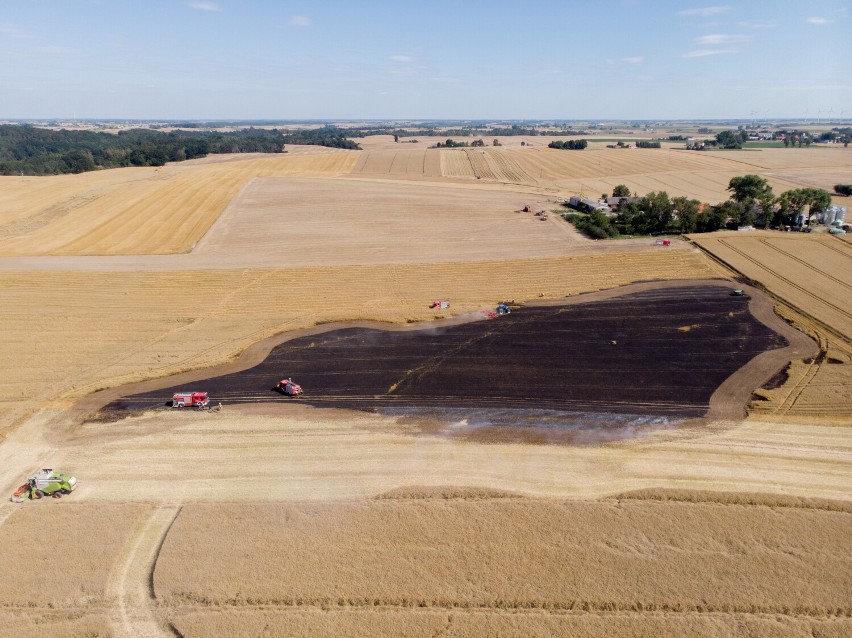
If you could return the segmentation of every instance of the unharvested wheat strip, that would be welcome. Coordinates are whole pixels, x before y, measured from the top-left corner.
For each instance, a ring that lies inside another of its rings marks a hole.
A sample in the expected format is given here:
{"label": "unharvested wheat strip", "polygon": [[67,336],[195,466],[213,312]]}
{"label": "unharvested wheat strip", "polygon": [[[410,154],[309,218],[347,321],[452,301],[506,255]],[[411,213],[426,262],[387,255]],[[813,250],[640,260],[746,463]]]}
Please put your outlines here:
{"label": "unharvested wheat strip", "polygon": [[[851,568],[852,515],[841,512],[792,508],[774,510],[763,507],[672,502],[570,503],[508,499],[479,501],[384,501],[348,504],[186,505],[164,544],[153,578],[157,596],[168,603],[190,600],[222,603],[242,599],[288,606],[290,600],[317,606],[344,600],[355,606],[406,606],[526,609],[656,610],[849,616],[852,612],[844,591]],[[234,543],[236,533],[240,537],[241,552],[231,560],[222,560]],[[220,531],[214,538],[201,542],[210,527]],[[715,574],[712,580],[701,577],[710,569]]]}

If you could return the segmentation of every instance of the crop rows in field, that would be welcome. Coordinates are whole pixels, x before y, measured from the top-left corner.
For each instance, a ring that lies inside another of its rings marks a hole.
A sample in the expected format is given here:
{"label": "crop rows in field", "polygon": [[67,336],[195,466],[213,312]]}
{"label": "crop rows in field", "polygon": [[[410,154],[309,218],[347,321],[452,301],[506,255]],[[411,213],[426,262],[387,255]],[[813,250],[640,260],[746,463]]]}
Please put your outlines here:
{"label": "crop rows in field", "polygon": [[450,149],[440,151],[441,171],[442,175],[446,177],[475,179],[477,177],[468,155],[463,149]]}
{"label": "crop rows in field", "polygon": [[439,151],[432,149],[405,148],[405,146],[399,149],[390,149],[367,150],[360,153],[357,161],[352,170],[352,175],[359,176],[421,179],[425,177],[440,177],[440,160]]}
{"label": "crop rows in field", "polygon": [[782,148],[762,149],[758,152],[750,151],[713,151],[713,155],[723,159],[737,162],[765,170],[777,170],[796,169],[852,167],[852,148],[844,148],[838,145],[832,148],[818,147],[799,149],[786,149]]}

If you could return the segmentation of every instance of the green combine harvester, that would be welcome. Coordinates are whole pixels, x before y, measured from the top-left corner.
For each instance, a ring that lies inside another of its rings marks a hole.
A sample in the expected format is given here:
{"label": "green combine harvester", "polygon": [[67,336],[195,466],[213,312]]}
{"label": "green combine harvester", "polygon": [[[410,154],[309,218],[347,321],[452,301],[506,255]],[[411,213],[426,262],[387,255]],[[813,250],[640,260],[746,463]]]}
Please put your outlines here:
{"label": "green combine harvester", "polygon": [[49,468],[46,468],[28,478],[28,482],[17,489],[11,498],[13,502],[23,502],[27,499],[36,500],[49,496],[60,499],[63,494],[69,494],[78,486],[76,477],[68,476]]}

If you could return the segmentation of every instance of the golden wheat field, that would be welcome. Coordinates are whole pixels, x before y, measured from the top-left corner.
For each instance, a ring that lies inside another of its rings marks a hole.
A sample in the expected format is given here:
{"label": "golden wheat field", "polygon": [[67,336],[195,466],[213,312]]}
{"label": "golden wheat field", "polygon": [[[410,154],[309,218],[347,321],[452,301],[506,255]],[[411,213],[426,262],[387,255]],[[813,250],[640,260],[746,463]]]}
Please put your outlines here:
{"label": "golden wheat field", "polygon": [[[211,157],[152,169],[126,169],[52,178],[0,178],[0,488],[10,492],[39,467],[55,467],[79,477],[79,488],[61,500],[0,504],[0,636],[229,636],[233,635],[518,636],[847,636],[852,630],[849,505],[852,495],[847,277],[849,242],[814,236],[720,234],[659,248],[649,238],[596,244],[554,216],[543,222],[520,208],[550,209],[573,192],[596,196],[621,183],[641,192],[662,189],[712,202],[726,198],[730,176],[759,172],[778,189],[824,184],[852,168],[849,149],[781,149],[699,154],[670,148],[622,151],[595,142],[583,153],[546,149],[546,138],[508,138],[503,147],[431,150],[432,138],[398,144],[380,137],[363,139],[364,152],[289,146],[286,154]],[[225,406],[220,413],[155,410],[115,422],[91,418],[106,396],[122,396],[123,384],[194,383],[208,366],[232,363],[276,334],[331,322],[376,321],[398,324],[466,317],[504,300],[560,299],[645,281],[728,279],[737,271],[765,285],[782,316],[815,339],[821,355],[792,363],[770,388],[757,390],[747,420],[635,421],[617,431],[592,428],[569,443],[558,432],[512,428],[499,434],[471,423],[277,404]],[[61,553],[43,541],[43,529],[72,540]],[[432,299],[452,299],[451,309],[431,310]]]}
{"label": "golden wheat field", "polygon": [[67,500],[62,502],[45,502],[43,507],[21,509],[13,513],[0,511],[0,521],[6,518],[0,527],[0,624],[0,634],[7,636],[39,636],[47,632],[56,636],[112,636],[111,621],[116,593],[111,587],[115,573],[121,569],[121,560],[148,507],[136,504],[106,503],[94,505],[75,504]]}
{"label": "golden wheat field", "polygon": [[[849,511],[697,503],[638,501],[588,503],[496,498],[447,500],[440,498],[333,504],[185,506],[179,514],[160,553],[154,575],[154,594],[164,608],[178,608],[177,626],[196,631],[194,621],[219,636],[227,626],[216,609],[224,605],[236,610],[271,605],[288,610],[337,609],[341,625],[351,631],[369,610],[409,610],[404,622],[423,632],[435,619],[418,611],[442,609],[447,616],[459,610],[475,610],[500,627],[517,611],[584,611],[593,616],[608,612],[674,613],[688,627],[690,613],[754,615],[782,614],[803,621],[847,614],[850,549]],[[531,626],[571,626],[573,618],[544,613]],[[230,551],[230,535],[242,537],[242,550],[229,561],[220,558]],[[293,629],[311,618],[301,614],[289,619],[279,616],[283,626]],[[458,635],[486,635],[472,625]],[[852,624],[848,618],[836,627],[847,631]],[[187,623],[178,619],[188,612],[194,613]],[[211,526],[221,533],[210,539]],[[659,627],[669,636],[672,627]]]}

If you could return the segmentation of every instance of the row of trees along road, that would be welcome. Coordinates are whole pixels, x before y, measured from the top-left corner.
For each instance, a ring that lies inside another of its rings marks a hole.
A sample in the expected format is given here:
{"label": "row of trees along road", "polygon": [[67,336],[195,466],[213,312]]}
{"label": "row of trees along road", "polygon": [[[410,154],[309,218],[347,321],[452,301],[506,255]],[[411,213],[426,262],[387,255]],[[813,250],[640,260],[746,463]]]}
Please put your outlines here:
{"label": "row of trees along road", "polygon": [[[729,183],[730,199],[713,206],[704,206],[698,200],[681,197],[670,198],[666,191],[652,192],[637,200],[623,205],[616,216],[612,217],[595,210],[587,215],[568,214],[566,218],[593,237],[599,239],[624,235],[669,234],[710,232],[730,226],[752,225],[757,222],[770,227],[777,227],[791,222],[798,214],[807,211],[808,217],[824,210],[831,205],[831,194],[823,189],[805,188],[789,190],[776,197],[765,179],[757,175],[745,175],[732,178]],[[613,197],[626,197],[630,195],[629,188],[621,183],[613,189]]]}

